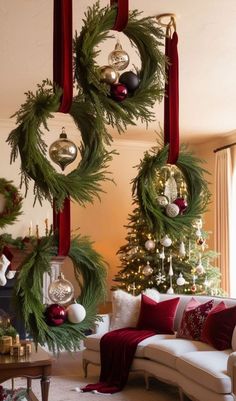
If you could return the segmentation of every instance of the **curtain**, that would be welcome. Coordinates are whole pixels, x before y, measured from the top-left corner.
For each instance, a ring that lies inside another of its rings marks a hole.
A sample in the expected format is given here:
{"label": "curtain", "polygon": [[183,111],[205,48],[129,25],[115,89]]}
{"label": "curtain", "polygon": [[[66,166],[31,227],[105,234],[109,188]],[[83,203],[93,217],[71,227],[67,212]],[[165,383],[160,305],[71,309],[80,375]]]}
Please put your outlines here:
{"label": "curtain", "polygon": [[219,255],[217,262],[217,266],[220,268],[222,277],[221,278],[221,286],[224,291],[231,296],[230,280],[231,276],[230,261],[231,257],[230,252],[230,245],[232,234],[230,230],[231,216],[231,204],[232,182],[232,164],[230,147],[217,152],[215,160],[215,170],[216,174],[215,189],[216,204],[215,211],[215,248]]}
{"label": "curtain", "polygon": [[230,149],[231,160],[232,164],[231,190],[230,209],[230,220],[229,224],[230,228],[230,284],[230,296],[236,298],[236,146],[232,146]]}

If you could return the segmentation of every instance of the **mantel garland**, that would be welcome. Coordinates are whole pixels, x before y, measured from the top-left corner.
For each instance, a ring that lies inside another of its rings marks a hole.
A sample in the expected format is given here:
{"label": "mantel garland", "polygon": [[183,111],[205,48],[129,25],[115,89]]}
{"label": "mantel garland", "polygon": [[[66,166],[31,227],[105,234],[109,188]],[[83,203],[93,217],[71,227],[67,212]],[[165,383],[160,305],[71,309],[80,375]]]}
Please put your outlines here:
{"label": "mantel garland", "polygon": [[141,13],[136,10],[130,12],[127,27],[121,32],[129,38],[131,45],[137,49],[141,60],[141,68],[138,74],[140,81],[139,87],[135,91],[133,95],[118,103],[109,96],[110,94],[108,85],[101,82],[100,75],[100,68],[97,64],[95,59],[101,51],[95,49],[99,44],[112,37],[110,31],[114,25],[117,11],[116,7],[110,7],[100,8],[98,1],[85,13],[84,25],[80,34],[75,37],[74,44],[75,60],[74,58],[75,72],[75,78],[77,82],[79,92],[87,100],[92,101],[96,111],[100,115],[106,120],[106,123],[116,128],[120,132],[125,130],[128,124],[135,125],[136,120],[140,119],[143,122],[147,123],[155,119],[154,113],[150,110],[154,105],[156,101],[160,101],[163,97],[164,91],[165,66],[166,60],[164,55],[160,50],[164,36],[163,32],[157,24],[157,20],[153,17],[138,18]]}
{"label": "mantel garland", "polygon": [[42,304],[42,297],[43,277],[44,273],[50,273],[50,262],[57,253],[57,249],[54,236],[47,236],[39,239],[31,238],[34,248],[32,253],[26,257],[21,266],[14,290],[13,301],[20,315],[24,320],[27,330],[36,344],[47,345],[49,349],[54,352],[58,352],[64,350],[73,351],[80,348],[80,340],[85,337],[85,332],[93,327],[95,321],[99,319],[97,312],[97,305],[105,300],[106,284],[106,264],[102,258],[92,247],[91,241],[86,237],[78,236],[71,241],[71,246],[68,257],[73,261],[75,275],[81,292],[77,301],[85,307],[86,311],[86,317],[81,323],[77,324],[66,322],[59,326],[50,326],[46,323],[44,312],[46,306]]}
{"label": "mantel garland", "polygon": [[12,183],[12,181],[8,181],[4,178],[0,178],[0,193],[3,197],[4,204],[4,208],[0,214],[0,227],[1,229],[5,227],[7,225],[14,224],[17,219],[22,213],[21,209],[22,207],[22,198],[18,190]]}
{"label": "mantel garland", "polygon": [[196,157],[183,146],[181,148],[178,160],[175,164],[183,175],[187,188],[187,200],[188,206],[185,212],[174,217],[170,217],[164,212],[162,207],[159,205],[157,200],[156,177],[157,171],[167,165],[168,155],[168,145],[161,149],[157,147],[152,148],[150,152],[146,152],[144,157],[139,166],[139,171],[137,176],[133,181],[133,195],[137,197],[142,214],[147,221],[151,229],[154,228],[159,241],[164,235],[168,235],[173,239],[178,239],[180,233],[184,236],[187,229],[189,229],[195,219],[200,218],[210,201],[210,193],[208,188],[208,184],[204,177],[204,173],[209,173],[201,167],[202,161]]}
{"label": "mantel garland", "polygon": [[44,198],[50,200],[55,199],[56,206],[59,210],[62,206],[65,198],[70,197],[82,205],[86,202],[92,202],[94,195],[98,196],[98,192],[102,190],[100,181],[108,179],[105,170],[113,152],[107,152],[103,144],[104,136],[107,135],[103,122],[99,117],[95,116],[91,109],[91,105],[82,101],[78,98],[73,101],[72,106],[69,113],[72,117],[81,134],[81,144],[79,148],[81,159],[76,169],[66,175],[58,173],[46,158],[47,146],[42,137],[43,135],[42,127],[48,131],[47,119],[54,117],[52,113],[58,111],[62,92],[60,88],[54,88],[52,84],[49,80],[44,80],[42,83],[37,85],[37,89],[35,94],[29,90],[26,94],[26,101],[15,114],[18,126],[9,134],[7,141],[11,147],[11,163],[15,161],[19,153],[21,160],[21,187],[24,183],[27,194],[30,179],[34,181],[34,189],[35,199],[41,203]]}

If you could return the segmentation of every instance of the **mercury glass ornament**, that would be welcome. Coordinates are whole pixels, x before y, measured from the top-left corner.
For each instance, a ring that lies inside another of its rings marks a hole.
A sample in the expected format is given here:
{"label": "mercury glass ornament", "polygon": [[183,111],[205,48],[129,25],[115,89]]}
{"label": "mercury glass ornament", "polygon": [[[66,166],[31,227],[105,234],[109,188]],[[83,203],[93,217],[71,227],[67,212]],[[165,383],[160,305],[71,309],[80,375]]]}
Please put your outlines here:
{"label": "mercury glass ornament", "polygon": [[56,280],[51,283],[50,284],[48,288],[48,295],[51,301],[55,303],[62,304],[60,305],[66,304],[71,301],[74,296],[74,290],[73,286],[70,281],[66,280],[64,277],[63,273],[60,273],[60,274],[57,280]]}
{"label": "mercury glass ornament", "polygon": [[170,176],[165,183],[164,194],[169,200],[171,202],[173,202],[177,197],[178,192],[177,188],[177,184],[173,174],[172,172]]}
{"label": "mercury glass ornament", "polygon": [[76,159],[78,151],[77,152],[77,147],[73,142],[68,139],[67,140],[67,135],[65,131],[65,128],[63,126],[59,139],[52,143],[49,149],[49,155],[53,162],[54,162],[60,166],[63,171],[64,171],[65,167],[70,164]]}
{"label": "mercury glass ornament", "polygon": [[166,196],[162,195],[161,195],[157,197],[157,202],[161,207],[165,207],[167,206],[169,202],[168,203],[168,198]]}
{"label": "mercury glass ornament", "polygon": [[144,276],[148,276],[152,274],[153,273],[153,269],[150,265],[149,261],[147,261],[147,265],[143,268],[142,273]]}
{"label": "mercury glass ornament", "polygon": [[180,209],[179,208],[176,204],[172,203],[168,204],[165,210],[166,210],[167,217],[168,216],[172,218],[175,217],[179,214]]}
{"label": "mercury glass ornament", "polygon": [[186,254],[185,245],[183,241],[181,241],[179,248],[179,256],[181,257],[185,257]]}
{"label": "mercury glass ornament", "polygon": [[145,242],[145,248],[149,251],[153,250],[154,248],[155,250],[155,242],[153,240],[149,239]]}
{"label": "mercury glass ornament", "polygon": [[172,240],[167,236],[169,235],[165,235],[160,241],[161,245],[165,246],[163,247],[167,247],[171,246],[172,242]]}
{"label": "mercury glass ornament", "polygon": [[100,68],[100,81],[106,83],[110,85],[114,84],[117,80],[118,78],[118,74],[116,70],[111,66],[108,66],[106,65]]}
{"label": "mercury glass ornament", "polygon": [[116,70],[120,71],[126,69],[129,64],[130,59],[128,53],[125,51],[123,49],[119,41],[118,40],[115,46],[115,49],[109,54],[108,59],[108,63]]}

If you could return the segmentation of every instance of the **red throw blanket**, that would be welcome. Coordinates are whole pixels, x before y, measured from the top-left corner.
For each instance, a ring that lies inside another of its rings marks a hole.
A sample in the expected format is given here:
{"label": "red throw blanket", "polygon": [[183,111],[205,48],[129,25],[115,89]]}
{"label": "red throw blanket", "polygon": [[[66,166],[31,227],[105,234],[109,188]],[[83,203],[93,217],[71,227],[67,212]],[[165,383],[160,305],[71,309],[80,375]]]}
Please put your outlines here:
{"label": "red throw blanket", "polygon": [[101,370],[99,382],[94,384],[89,384],[80,390],[84,391],[84,392],[96,390],[101,393],[114,393],[122,390],[127,382],[129,372],[137,347],[138,343],[151,336],[157,333],[153,330],[138,330],[134,328],[123,328],[106,333],[101,339],[100,343],[101,365]]}

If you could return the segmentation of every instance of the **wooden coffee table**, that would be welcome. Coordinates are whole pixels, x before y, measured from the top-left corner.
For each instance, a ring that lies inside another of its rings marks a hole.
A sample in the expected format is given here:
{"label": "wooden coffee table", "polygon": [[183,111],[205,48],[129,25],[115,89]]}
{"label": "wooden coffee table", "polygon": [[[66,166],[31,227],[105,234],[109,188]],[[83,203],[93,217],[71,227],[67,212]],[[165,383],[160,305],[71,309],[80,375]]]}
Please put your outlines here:
{"label": "wooden coffee table", "polygon": [[32,353],[28,356],[21,357],[17,358],[9,355],[0,355],[0,383],[1,383],[7,380],[19,377],[23,377],[27,378],[27,385],[28,399],[31,401],[38,401],[32,390],[31,385],[32,379],[41,379],[41,387],[42,401],[48,401],[49,388],[50,382],[52,360],[47,352],[38,346],[37,353],[34,346],[32,348]]}

